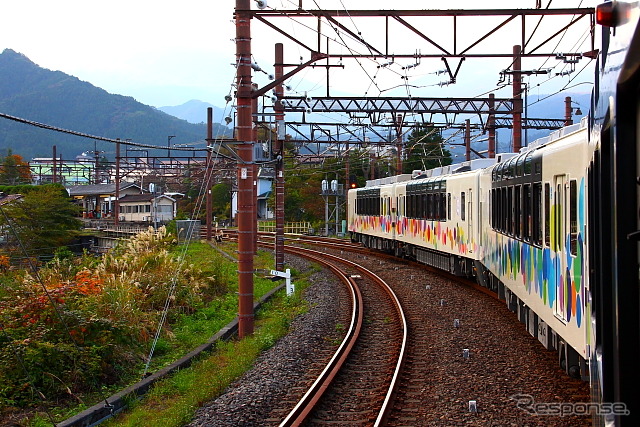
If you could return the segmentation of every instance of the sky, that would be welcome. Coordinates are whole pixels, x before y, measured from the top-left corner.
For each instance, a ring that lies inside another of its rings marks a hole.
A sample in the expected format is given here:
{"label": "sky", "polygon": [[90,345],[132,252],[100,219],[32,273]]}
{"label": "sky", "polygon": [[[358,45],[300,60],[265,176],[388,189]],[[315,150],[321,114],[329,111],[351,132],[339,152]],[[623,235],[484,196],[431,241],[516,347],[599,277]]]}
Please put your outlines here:
{"label": "sky", "polygon": [[[64,72],[115,94],[130,96],[143,103],[157,107],[179,105],[194,98],[224,107],[224,96],[232,92],[235,72],[235,27],[233,20],[235,0],[113,0],[106,2],[83,0],[21,0],[3,2],[0,30],[0,51],[9,48],[25,55],[41,67]],[[442,60],[402,61],[380,68],[388,59],[379,58],[375,60],[343,61],[344,68],[331,68],[330,89],[333,95],[382,96],[474,97],[497,87],[500,70],[510,67],[510,60],[469,60],[463,63],[455,85],[438,86],[446,77],[436,73],[444,69]],[[570,66],[554,59],[545,61],[523,61],[523,69],[554,68],[549,75],[526,78],[531,96],[550,93],[566,86],[578,92],[590,92],[593,73],[590,61],[584,59],[576,65],[573,75],[555,76],[557,72],[568,71]],[[252,31],[254,59],[266,72],[256,72],[254,81],[261,87],[269,82],[267,75],[273,73],[274,42],[284,42],[285,62],[296,63],[309,58],[308,52],[254,19]],[[302,0],[303,8],[348,9],[438,9],[444,2],[408,0]],[[293,95],[324,96],[326,92],[325,69],[306,69],[287,82]],[[537,0],[448,0],[444,4],[451,9],[506,8],[534,8]],[[444,46],[451,46],[451,18],[407,20]],[[346,18],[342,21],[358,32],[371,44],[383,47],[384,22],[377,18],[352,21]],[[285,19],[276,22],[284,31],[314,46],[317,38],[314,19]],[[330,41],[330,52],[365,52],[365,48],[343,33],[339,35],[326,25],[322,32]],[[479,52],[495,49],[510,50],[520,31],[509,24],[500,33],[479,45]],[[469,19],[458,22],[459,44],[463,45],[494,25],[496,21],[479,21]],[[577,32],[565,35],[558,49],[590,50],[583,44],[586,23]],[[414,43],[416,39],[404,29],[398,29],[389,51],[416,52],[407,42]],[[591,0],[551,0],[551,8],[570,7],[594,7],[598,2]],[[540,27],[549,35],[568,22],[566,17],[561,20],[545,19]],[[268,0],[268,6],[275,9],[294,9],[300,0]],[[509,87],[496,95],[510,96]],[[428,46],[419,50],[427,53]],[[544,7],[550,0],[542,0]]]}

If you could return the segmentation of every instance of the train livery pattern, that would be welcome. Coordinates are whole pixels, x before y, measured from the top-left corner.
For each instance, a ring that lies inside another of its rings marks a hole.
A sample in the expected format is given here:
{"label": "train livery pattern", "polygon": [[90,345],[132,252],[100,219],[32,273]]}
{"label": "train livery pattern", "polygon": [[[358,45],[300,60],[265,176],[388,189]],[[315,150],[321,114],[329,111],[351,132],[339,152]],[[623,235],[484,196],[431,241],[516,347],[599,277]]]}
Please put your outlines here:
{"label": "train livery pattern", "polygon": [[590,379],[593,402],[599,405],[593,414],[595,425],[640,425],[640,399],[636,398],[639,379],[637,365],[640,348],[640,215],[640,53],[639,2],[609,1],[598,6],[595,13],[601,40],[594,78],[590,114],[578,124],[565,127],[515,153],[503,153],[495,159],[480,159],[427,171],[369,181],[366,187],[348,191],[348,224],[351,238],[369,247],[382,250],[464,276],[475,277],[479,283],[498,294],[532,334],[548,349],[556,349],[561,366],[571,375]]}
{"label": "train livery pattern", "polygon": [[[531,145],[520,154],[502,155],[499,160],[478,160],[432,170],[411,179],[408,175],[370,181],[368,187],[349,191],[349,230],[353,239],[371,247],[389,251],[458,274],[478,277],[480,282],[500,294],[518,314],[530,332],[541,340],[546,347],[563,351],[560,360],[571,375],[586,375],[589,339],[588,285],[584,279],[585,264],[586,196],[585,187],[588,156],[584,153],[587,143],[587,121],[583,120]],[[540,207],[533,207],[534,198]]]}

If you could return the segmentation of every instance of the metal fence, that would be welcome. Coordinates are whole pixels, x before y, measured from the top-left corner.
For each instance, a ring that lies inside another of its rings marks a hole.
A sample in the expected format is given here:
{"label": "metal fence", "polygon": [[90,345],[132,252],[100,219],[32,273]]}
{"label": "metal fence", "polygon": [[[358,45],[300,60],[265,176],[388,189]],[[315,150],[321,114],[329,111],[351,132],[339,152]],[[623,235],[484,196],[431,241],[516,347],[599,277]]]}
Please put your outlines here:
{"label": "metal fence", "polygon": [[[291,234],[312,234],[314,231],[312,227],[310,222],[289,222],[285,223],[284,232]],[[275,221],[258,221],[258,231],[263,232],[276,232],[276,225]]]}
{"label": "metal fence", "polygon": [[176,220],[176,229],[179,243],[183,242],[194,241],[200,241],[200,233],[202,225],[200,220]]}

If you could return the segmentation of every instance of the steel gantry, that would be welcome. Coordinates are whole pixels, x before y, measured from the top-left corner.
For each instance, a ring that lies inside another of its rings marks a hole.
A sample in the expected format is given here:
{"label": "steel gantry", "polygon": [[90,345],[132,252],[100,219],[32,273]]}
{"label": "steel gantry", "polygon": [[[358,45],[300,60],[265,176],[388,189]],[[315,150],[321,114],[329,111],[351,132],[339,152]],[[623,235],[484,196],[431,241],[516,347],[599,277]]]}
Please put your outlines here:
{"label": "steel gantry", "polygon": [[[563,53],[564,58],[595,57],[594,8],[524,9],[435,10],[324,10],[304,8],[301,0],[297,9],[265,9],[248,11],[253,17],[310,53],[314,62],[319,59],[374,58],[401,59],[438,58],[444,60],[451,82],[455,82],[460,67],[464,58],[507,58],[512,57],[511,45],[518,44],[522,47],[521,58],[544,57],[555,57],[559,54],[553,50],[543,51],[550,42],[560,38],[564,31],[582,22],[587,22],[590,35],[590,50],[586,52],[573,52]],[[346,19],[354,23],[375,17],[384,19],[384,46],[375,46],[373,42],[366,41],[360,33],[349,28],[341,20]],[[298,20],[305,18],[317,20],[317,40],[312,47],[310,42],[293,35],[276,25],[277,19]],[[482,42],[495,34],[512,22],[519,23],[518,39],[514,40],[504,51],[478,52]],[[502,20],[484,33],[480,32],[475,39],[462,44],[459,36],[462,31],[467,31],[459,25],[460,19],[470,17],[498,17]],[[365,52],[329,52],[328,45],[323,46],[322,28],[327,28],[347,34]],[[543,35],[541,42],[533,43],[535,33],[542,30],[536,20],[548,16],[568,16],[571,20],[561,28],[552,33]],[[421,28],[430,26],[407,21],[419,18],[444,18],[448,20],[447,26],[449,35],[439,27],[437,35],[429,35]],[[391,36],[400,32],[390,26],[397,22],[397,27],[406,29],[416,37],[415,41],[403,39],[401,44]],[[460,60],[454,72],[449,64],[449,59]],[[397,51],[390,45],[410,47],[409,51]],[[437,42],[436,38],[450,41],[447,47],[444,42]]]}
{"label": "steel gantry", "polygon": [[[594,37],[594,11],[590,8],[542,9],[527,9],[448,10],[326,10],[304,8],[304,0],[299,0],[297,9],[267,9],[264,2],[259,2],[260,10],[251,10],[251,0],[236,0],[235,12],[236,32],[236,78],[237,120],[236,124],[237,154],[239,253],[239,336],[253,333],[253,313],[251,302],[253,295],[253,242],[256,218],[252,214],[256,196],[252,194],[255,137],[252,119],[257,117],[255,99],[274,89],[279,139],[276,146],[281,147],[281,138],[284,134],[284,113],[289,112],[343,112],[350,115],[367,114],[373,127],[381,114],[390,113],[397,146],[402,130],[406,131],[405,114],[467,114],[488,115],[486,127],[490,134],[489,154],[492,153],[491,139],[501,122],[495,115],[513,114],[513,148],[519,149],[522,124],[521,74],[520,61],[524,58],[559,58],[555,48],[548,48],[568,29],[586,21],[590,39],[590,50],[586,52],[562,52],[562,60],[575,62],[582,57],[595,58]],[[509,74],[513,76],[513,98],[508,100],[491,97],[487,99],[383,98],[335,98],[330,95],[329,69],[342,66],[342,59],[383,59],[388,62],[378,67],[393,64],[396,59],[413,59],[416,64],[404,66],[402,70],[419,65],[420,58],[435,58],[443,61],[451,83],[455,83],[463,61],[474,58],[512,58]],[[254,18],[306,51],[310,55],[306,63],[301,55],[299,64],[286,64],[280,46],[275,65],[277,70],[275,80],[261,88],[252,88],[251,71],[258,69],[251,61],[251,22]],[[309,66],[326,67],[326,98],[284,97],[281,86],[289,78]],[[511,40],[507,47],[487,52],[483,42],[503,29],[511,29],[519,23],[518,39]],[[282,18],[299,22],[306,18],[317,21],[315,27],[303,24],[313,32],[313,37],[305,39],[282,29],[276,22]],[[459,37],[463,31],[468,35],[468,27],[461,23],[468,17],[498,17],[490,29],[477,31],[472,41]],[[376,31],[376,40],[366,40],[357,29],[356,20],[375,18],[383,19],[384,31]],[[567,16],[570,21],[553,33],[540,37],[540,20],[546,16]],[[416,23],[417,19],[437,18],[449,19],[444,32],[440,26],[436,35],[427,34],[425,29],[432,26]],[[349,51],[330,52],[331,42],[337,42]],[[325,28],[337,33],[340,42],[322,33]],[[345,37],[358,48],[354,50],[343,41]],[[465,124],[467,140],[471,126],[468,119]],[[402,28],[404,36],[394,37]],[[415,40],[408,40],[407,33],[415,36]],[[284,67],[292,70],[284,74]]]}

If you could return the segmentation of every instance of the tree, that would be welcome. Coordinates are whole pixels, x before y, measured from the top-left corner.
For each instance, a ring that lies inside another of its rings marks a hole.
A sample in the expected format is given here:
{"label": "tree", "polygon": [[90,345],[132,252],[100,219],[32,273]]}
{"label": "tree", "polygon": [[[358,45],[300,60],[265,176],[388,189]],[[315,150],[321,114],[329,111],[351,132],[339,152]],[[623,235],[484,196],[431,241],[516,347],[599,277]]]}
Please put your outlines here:
{"label": "tree", "polygon": [[30,183],[32,179],[31,171],[28,163],[24,161],[22,157],[19,155],[12,154],[12,150],[8,150],[8,153],[6,157],[0,159],[0,184],[11,185]]}
{"label": "tree", "polygon": [[215,185],[211,188],[212,207],[213,215],[220,219],[225,219],[229,218],[231,209],[231,193],[232,187],[227,183],[222,182]]}
{"label": "tree", "polygon": [[21,199],[5,205],[1,207],[2,211],[0,215],[0,228],[6,227],[12,230],[9,234],[11,241],[9,246],[14,249],[18,249],[21,242],[30,255],[37,254],[53,254],[58,247],[69,245],[77,235],[82,224],[78,217],[80,208],[73,203],[62,186],[58,185],[48,185],[39,187],[28,193]]}
{"label": "tree", "polygon": [[452,160],[450,151],[444,148],[442,135],[439,129],[424,124],[421,126],[414,128],[407,141],[405,153],[405,159],[403,163],[403,173],[410,173],[414,170],[427,170],[452,164]]}

